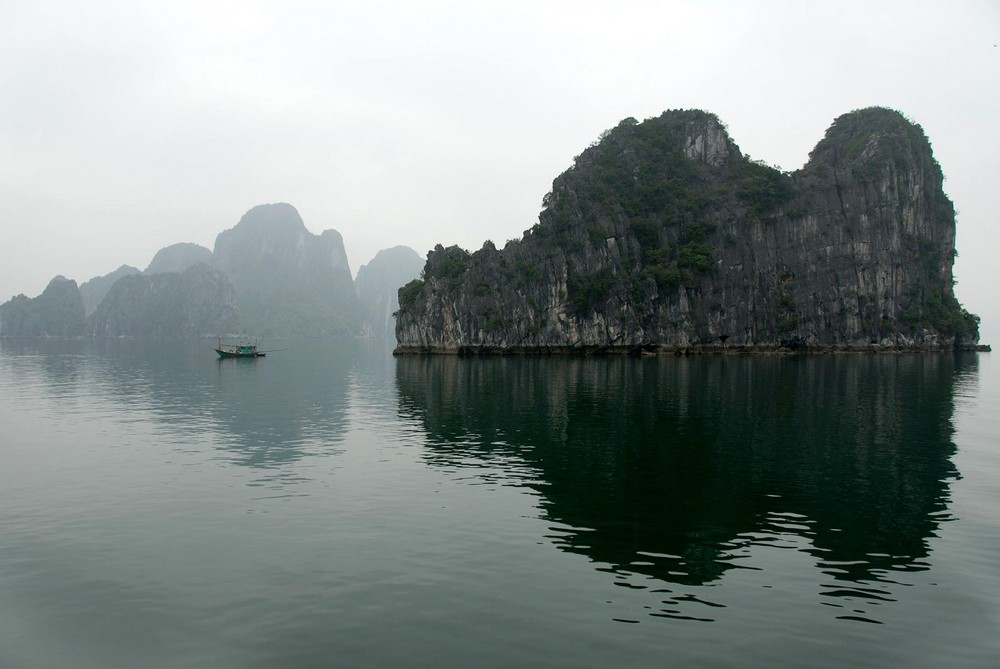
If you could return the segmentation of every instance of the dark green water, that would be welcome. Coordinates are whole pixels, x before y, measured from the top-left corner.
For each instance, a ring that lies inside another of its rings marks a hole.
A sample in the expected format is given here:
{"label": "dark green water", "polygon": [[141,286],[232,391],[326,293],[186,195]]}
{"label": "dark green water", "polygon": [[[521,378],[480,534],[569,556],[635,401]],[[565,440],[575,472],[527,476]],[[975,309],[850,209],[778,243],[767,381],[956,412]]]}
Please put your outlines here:
{"label": "dark green water", "polygon": [[1000,373],[988,355],[550,359],[393,358],[379,346],[333,341],[280,342],[290,348],[262,359],[218,361],[202,342],[0,342],[0,667],[253,667],[406,666],[993,667],[1000,656],[1000,475]]}

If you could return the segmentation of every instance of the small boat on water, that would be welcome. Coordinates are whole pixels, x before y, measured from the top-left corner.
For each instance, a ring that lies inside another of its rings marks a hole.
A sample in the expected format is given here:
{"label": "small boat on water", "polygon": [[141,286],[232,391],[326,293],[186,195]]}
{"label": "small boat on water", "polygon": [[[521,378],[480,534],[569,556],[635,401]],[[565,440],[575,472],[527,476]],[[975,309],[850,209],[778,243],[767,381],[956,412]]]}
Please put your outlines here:
{"label": "small boat on water", "polygon": [[230,358],[249,358],[264,357],[267,352],[259,350],[257,343],[222,344],[220,336],[218,346],[214,349],[221,359]]}

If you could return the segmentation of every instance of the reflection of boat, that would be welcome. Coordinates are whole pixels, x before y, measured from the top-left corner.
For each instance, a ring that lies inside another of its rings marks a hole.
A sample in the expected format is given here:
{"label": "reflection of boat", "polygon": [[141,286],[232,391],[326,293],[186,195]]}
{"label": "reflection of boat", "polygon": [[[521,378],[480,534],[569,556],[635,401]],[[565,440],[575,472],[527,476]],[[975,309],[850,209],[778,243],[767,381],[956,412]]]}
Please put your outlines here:
{"label": "reflection of boat", "polygon": [[258,343],[223,344],[220,337],[218,346],[215,350],[220,358],[249,358],[264,357],[266,352],[258,350]]}

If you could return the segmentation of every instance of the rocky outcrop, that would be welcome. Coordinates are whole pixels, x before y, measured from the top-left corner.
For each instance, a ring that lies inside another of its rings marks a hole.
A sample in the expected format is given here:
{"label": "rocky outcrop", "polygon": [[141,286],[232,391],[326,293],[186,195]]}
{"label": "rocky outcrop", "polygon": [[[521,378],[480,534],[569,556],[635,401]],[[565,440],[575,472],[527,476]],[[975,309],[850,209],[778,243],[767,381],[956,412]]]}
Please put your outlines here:
{"label": "rocky outcrop", "polygon": [[973,346],[978,340],[978,318],[963,310],[953,295],[952,265],[955,252],[955,208],[942,190],[943,176],[922,129],[895,111],[872,107],[838,117],[803,168],[789,174],[743,156],[716,116],[700,111],[672,111],[640,123],[628,118],[577,157],[573,166],[554,181],[536,225],[500,251],[489,241],[476,253],[438,246],[428,255],[424,276],[400,289],[396,352],[654,352],[735,349],[740,350],[913,348],[943,349]]}
{"label": "rocky outcrop", "polygon": [[61,276],[57,276],[51,280],[41,295],[35,298],[29,298],[22,294],[15,297],[0,306],[0,336],[15,337],[73,337],[83,334],[85,322],[84,302],[76,282]]}
{"label": "rocky outcrop", "polygon": [[83,298],[86,316],[90,316],[104,298],[111,287],[119,278],[141,273],[137,268],[127,265],[122,265],[116,270],[103,276],[93,278],[80,285],[79,289]]}
{"label": "rocky outcrop", "polygon": [[361,334],[367,337],[393,339],[395,326],[395,313],[398,309],[398,291],[400,287],[419,277],[424,261],[414,249],[404,246],[398,246],[379,251],[369,263],[360,267],[354,283],[362,311]]}
{"label": "rocky outcrop", "polygon": [[215,241],[214,262],[231,280],[240,304],[240,318],[249,331],[261,336],[302,335],[308,336],[353,335],[358,331],[359,307],[341,234],[334,230],[327,230],[318,236],[309,232],[294,207],[284,203],[255,206],[244,215],[236,226],[219,234]]}
{"label": "rocky outcrop", "polygon": [[192,266],[182,273],[171,272],[125,276],[115,283],[88,322],[87,329],[89,335],[99,337],[172,338],[207,336],[242,332],[242,327],[236,315],[237,304],[234,290],[227,278],[218,270],[202,263]]}
{"label": "rocky outcrop", "polygon": [[145,271],[146,274],[153,274],[169,272],[182,272],[199,263],[212,264],[212,251],[199,245],[191,243],[179,243],[163,248],[157,252]]}

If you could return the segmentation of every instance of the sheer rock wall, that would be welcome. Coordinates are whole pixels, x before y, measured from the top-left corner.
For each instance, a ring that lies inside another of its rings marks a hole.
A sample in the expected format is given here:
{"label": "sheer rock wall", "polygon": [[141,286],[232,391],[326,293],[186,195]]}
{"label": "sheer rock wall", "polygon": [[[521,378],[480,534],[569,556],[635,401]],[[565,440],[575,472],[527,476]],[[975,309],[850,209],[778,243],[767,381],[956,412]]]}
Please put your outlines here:
{"label": "sheer rock wall", "polygon": [[942,188],[943,176],[922,129],[891,109],[870,108],[839,116],[801,169],[788,174],[742,155],[716,116],[700,111],[672,111],[641,123],[628,118],[577,157],[573,166],[555,180],[536,225],[500,251],[489,241],[476,253],[439,246],[429,253],[423,278],[400,289],[396,331],[399,353],[661,352],[730,349],[943,349],[976,345],[979,319],[963,310],[953,295],[952,266],[955,253],[955,212]]}

